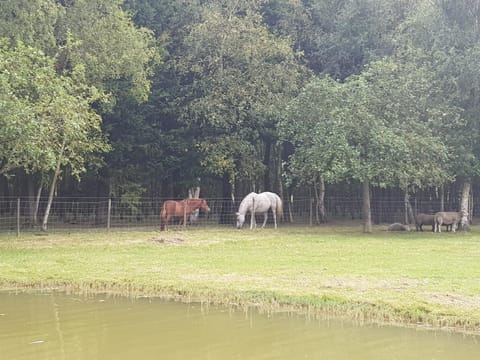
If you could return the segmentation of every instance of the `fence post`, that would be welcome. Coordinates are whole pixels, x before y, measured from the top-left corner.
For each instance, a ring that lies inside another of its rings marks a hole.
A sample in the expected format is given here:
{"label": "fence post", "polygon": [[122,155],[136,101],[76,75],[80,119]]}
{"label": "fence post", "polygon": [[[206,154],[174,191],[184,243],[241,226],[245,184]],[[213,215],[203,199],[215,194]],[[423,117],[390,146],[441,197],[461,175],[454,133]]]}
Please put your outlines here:
{"label": "fence post", "polygon": [[20,198],[17,198],[17,228],[16,226],[17,238],[18,238],[20,234]]}
{"label": "fence post", "polygon": [[310,199],[310,204],[309,225],[310,227],[313,226],[313,209],[314,199],[312,199],[314,198]]}
{"label": "fence post", "polygon": [[186,229],[187,215],[186,216],[187,212],[188,200],[187,198],[185,201],[184,199],[184,212],[183,216],[184,214],[183,228]]}
{"label": "fence post", "polygon": [[107,231],[111,230],[110,229],[111,221],[111,198],[108,199],[107,216]]}

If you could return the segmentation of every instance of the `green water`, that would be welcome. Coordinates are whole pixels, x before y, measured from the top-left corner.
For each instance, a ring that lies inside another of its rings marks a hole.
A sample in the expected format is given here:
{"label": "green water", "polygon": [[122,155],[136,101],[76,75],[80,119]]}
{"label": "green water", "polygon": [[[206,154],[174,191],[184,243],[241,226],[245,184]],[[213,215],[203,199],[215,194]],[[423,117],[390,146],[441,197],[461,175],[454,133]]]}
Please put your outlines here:
{"label": "green water", "polygon": [[449,333],[389,327],[355,325],[348,322],[313,320],[300,315],[277,314],[270,316],[259,314],[253,311],[247,313],[209,306],[191,305],[153,300],[99,296],[95,297],[69,296],[57,293],[39,294],[17,294],[0,292],[0,359],[10,360],[101,359],[210,359],[339,359],[424,359],[480,359],[480,338]]}

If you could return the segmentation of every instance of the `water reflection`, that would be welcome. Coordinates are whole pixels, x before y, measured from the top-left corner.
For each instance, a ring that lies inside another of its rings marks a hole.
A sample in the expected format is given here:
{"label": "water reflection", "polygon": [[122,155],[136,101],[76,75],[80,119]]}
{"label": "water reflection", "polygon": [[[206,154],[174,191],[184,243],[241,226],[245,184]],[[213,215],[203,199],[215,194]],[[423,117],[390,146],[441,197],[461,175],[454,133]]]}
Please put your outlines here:
{"label": "water reflection", "polygon": [[252,312],[247,314],[211,307],[207,310],[199,305],[189,305],[145,299],[134,300],[116,297],[77,297],[60,294],[16,294],[0,292],[0,359],[89,359],[210,359],[403,359],[475,359],[480,357],[479,338],[454,334],[389,327],[357,326],[345,322],[308,320],[304,317],[279,314],[269,317]]}

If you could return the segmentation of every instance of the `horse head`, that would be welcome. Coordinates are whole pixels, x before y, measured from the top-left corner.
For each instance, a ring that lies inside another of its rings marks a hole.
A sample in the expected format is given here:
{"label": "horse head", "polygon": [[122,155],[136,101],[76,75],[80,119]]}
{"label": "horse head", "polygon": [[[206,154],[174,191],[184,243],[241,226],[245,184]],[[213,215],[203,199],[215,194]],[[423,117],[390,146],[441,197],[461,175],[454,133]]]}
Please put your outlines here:
{"label": "horse head", "polygon": [[210,209],[205,199],[201,199],[200,208],[205,211],[208,212],[210,212]]}
{"label": "horse head", "polygon": [[245,214],[242,215],[241,213],[237,212],[236,211],[236,216],[237,220],[236,225],[237,229],[240,229],[243,225],[245,221]]}

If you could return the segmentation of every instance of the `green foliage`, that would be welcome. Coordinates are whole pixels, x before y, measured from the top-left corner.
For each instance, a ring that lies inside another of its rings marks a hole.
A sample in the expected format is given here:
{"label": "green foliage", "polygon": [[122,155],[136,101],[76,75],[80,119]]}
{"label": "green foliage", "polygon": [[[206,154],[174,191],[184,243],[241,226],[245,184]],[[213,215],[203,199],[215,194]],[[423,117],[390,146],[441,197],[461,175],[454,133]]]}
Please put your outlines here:
{"label": "green foliage", "polygon": [[339,1],[326,0],[306,1],[284,0],[268,0],[264,6],[265,20],[274,32],[291,37],[294,41],[296,49],[301,50],[304,54],[307,66],[317,74],[327,74],[336,79],[344,79],[355,73],[360,73],[365,65],[371,61],[380,59],[393,53],[394,45],[393,38],[396,28],[405,19],[415,1],[409,0],[369,0],[359,1],[355,0]]}
{"label": "green foliage", "polygon": [[244,141],[243,137],[236,136],[222,135],[203,142],[199,144],[200,151],[206,155],[201,164],[217,175],[229,174],[231,183],[234,184],[237,178],[248,179],[252,181],[261,176],[266,170],[264,165],[257,156],[258,149],[251,142]]}
{"label": "green foliage", "polygon": [[[330,183],[354,179],[361,181],[367,180],[378,186],[399,186],[403,188],[412,185],[422,187],[441,184],[448,179],[447,165],[448,149],[436,132],[437,123],[456,121],[459,115],[452,109],[436,101],[432,69],[423,57],[410,54],[409,62],[404,62],[400,59],[387,59],[371,64],[360,76],[352,76],[343,83],[327,78],[314,80],[290,106],[281,127],[283,138],[296,146],[296,153],[291,157],[290,174],[305,183],[312,183],[320,176]],[[439,119],[439,112],[443,118]]]}
{"label": "green foliage", "polygon": [[478,4],[467,0],[456,2],[438,0],[430,2],[421,2],[417,5],[409,18],[405,21],[397,35],[397,44],[418,48],[430,56],[435,73],[437,88],[437,96],[443,99],[445,106],[455,107],[461,111],[461,121],[443,123],[443,127],[438,129],[444,134],[446,141],[452,152],[452,163],[451,172],[459,177],[471,178],[480,175],[479,150],[478,145],[480,138],[480,124],[478,120],[480,92],[478,57],[480,50],[478,20]]}
{"label": "green foliage", "polygon": [[100,129],[101,117],[91,109],[91,104],[99,99],[100,95],[96,89],[82,84],[83,72],[81,68],[74,69],[71,77],[60,76],[56,73],[53,59],[46,56],[39,50],[19,44],[15,47],[10,47],[3,41],[0,48],[0,94],[2,114],[0,121],[2,125],[0,132],[2,171],[6,172],[18,167],[27,171],[44,172],[54,170],[59,163],[64,167],[70,168],[72,174],[77,176],[85,170],[85,163],[90,155],[109,150]]}
{"label": "green foliage", "polygon": [[[284,104],[298,88],[304,72],[296,61],[297,54],[294,53],[288,40],[274,37],[262,23],[262,18],[248,8],[244,11],[226,4],[225,8],[212,6],[203,8],[201,21],[191,26],[190,31],[182,46],[182,56],[178,58],[177,67],[189,81],[183,96],[187,105],[183,114],[183,119],[187,124],[199,126],[206,132],[208,139],[198,147],[204,152],[206,159],[203,163],[213,173],[228,173],[232,179],[238,174],[244,174],[248,177],[261,173],[265,167],[258,165],[262,147],[258,140],[271,133],[270,129],[275,127],[275,120]],[[219,142],[219,146],[212,146],[213,141]],[[212,133],[215,140],[207,135]]]}
{"label": "green foliage", "polygon": [[[117,0],[76,0],[69,6],[65,6],[65,16],[58,25],[58,41],[67,45],[59,49],[60,68],[68,71],[79,65],[84,65],[86,72],[86,80],[98,88],[118,94],[125,85],[130,88],[133,95],[138,101],[145,101],[150,91],[150,85],[149,78],[152,74],[152,67],[159,59],[152,32],[144,28],[137,29],[127,15],[120,7],[123,1]],[[70,46],[69,36],[75,43]]]}
{"label": "green foliage", "polygon": [[[133,183],[150,193],[166,193],[161,187],[186,187],[202,175],[253,184],[269,171],[279,175],[279,158],[279,120],[282,138],[296,144],[295,154],[283,164],[295,181],[310,184],[322,177],[330,183],[368,179],[378,186],[423,187],[441,184],[458,177],[473,178],[480,175],[480,87],[478,5],[475,1],[357,0],[336,1],[256,0],[236,2],[221,0],[70,0],[2,1],[0,32],[3,36],[0,81],[0,173],[9,174],[17,167],[32,172],[50,170],[62,154],[68,154],[61,166],[78,175],[85,170],[87,163],[100,165],[97,151],[104,151],[105,136],[112,142],[113,152],[107,157],[102,182],[113,187],[107,191],[120,195]],[[310,83],[285,113],[285,106],[299,93],[309,76],[308,67],[321,78]],[[80,127],[91,135],[78,138]],[[98,114],[103,114],[102,132]]]}
{"label": "green foliage", "polygon": [[141,208],[140,210],[141,202],[141,198],[145,191],[145,190],[141,185],[134,183],[128,184],[122,184],[123,189],[119,190],[118,193],[121,194],[120,198],[120,202],[128,208],[132,215],[137,215],[141,213]]}
{"label": "green foliage", "polygon": [[62,8],[57,1],[49,0],[17,0],[15,1],[1,0],[0,23],[0,32],[1,36],[8,39],[14,44],[19,41],[27,45],[41,49],[50,56],[54,56],[57,51],[57,40],[55,36],[55,31],[58,20],[61,18],[63,13]]}

